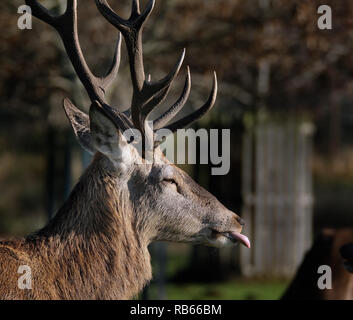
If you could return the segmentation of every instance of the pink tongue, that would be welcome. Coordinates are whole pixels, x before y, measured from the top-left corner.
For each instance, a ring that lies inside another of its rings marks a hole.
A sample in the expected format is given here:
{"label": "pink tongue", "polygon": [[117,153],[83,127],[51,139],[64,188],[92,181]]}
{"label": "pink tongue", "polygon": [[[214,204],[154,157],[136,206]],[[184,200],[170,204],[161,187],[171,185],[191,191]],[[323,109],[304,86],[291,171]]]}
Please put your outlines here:
{"label": "pink tongue", "polygon": [[249,241],[248,237],[245,236],[245,235],[235,232],[230,232],[230,234],[234,239],[238,240],[244,245],[249,248],[251,247],[250,241]]}

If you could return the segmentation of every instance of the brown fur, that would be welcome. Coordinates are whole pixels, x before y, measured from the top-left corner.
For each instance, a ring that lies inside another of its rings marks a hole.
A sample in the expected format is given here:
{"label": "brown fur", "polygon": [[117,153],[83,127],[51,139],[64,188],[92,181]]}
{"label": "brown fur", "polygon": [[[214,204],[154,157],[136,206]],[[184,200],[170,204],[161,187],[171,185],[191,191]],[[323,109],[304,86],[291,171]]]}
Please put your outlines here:
{"label": "brown fur", "polygon": [[[56,216],[45,228],[21,241],[11,242],[0,242],[0,297],[4,299],[126,299],[136,295],[151,278],[151,270],[147,245],[141,237],[135,232],[136,222],[131,219],[131,209],[124,207],[123,194],[117,194],[116,182],[115,177],[111,175],[114,170],[105,170],[100,163],[105,160],[97,157],[89,169],[75,188],[69,199]],[[17,272],[20,265],[27,265],[31,267],[33,279],[33,290],[19,290],[17,283],[19,276]]]}

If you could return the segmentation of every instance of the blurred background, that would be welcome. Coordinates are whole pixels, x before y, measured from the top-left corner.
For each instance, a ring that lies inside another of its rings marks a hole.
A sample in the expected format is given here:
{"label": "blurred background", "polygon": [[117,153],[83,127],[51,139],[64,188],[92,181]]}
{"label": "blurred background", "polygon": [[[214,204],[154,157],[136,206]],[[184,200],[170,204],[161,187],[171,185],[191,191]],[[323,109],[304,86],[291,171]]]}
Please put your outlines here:
{"label": "blurred background", "polygon": [[[317,236],[323,234],[333,237],[343,228],[353,228],[353,2],[348,0],[333,1],[265,0],[157,0],[155,9],[144,32],[145,71],[158,79],[171,69],[184,47],[188,49],[185,64],[192,68],[193,89],[185,114],[197,108],[206,100],[210,89],[213,69],[217,71],[219,82],[218,100],[215,108],[193,128],[231,128],[231,170],[227,176],[211,176],[209,165],[182,166],[196,181],[210,191],[230,209],[240,214],[247,222],[244,232],[251,238],[253,249],[245,251],[239,248],[221,250],[178,244],[152,244],[151,249],[155,279],[140,298],[147,299],[278,299],[290,284],[305,254]],[[70,97],[84,110],[88,110],[89,100],[74,72],[57,35],[50,27],[34,18],[32,30],[18,30],[18,8],[25,1],[15,0],[2,0],[0,4],[0,170],[0,238],[26,235],[43,226],[61,205],[91,159],[76,143],[61,106],[63,98]],[[111,64],[117,31],[99,14],[93,1],[79,1],[79,30],[81,45],[89,65],[98,74],[103,74]],[[122,63],[117,81],[109,92],[109,101],[115,106],[129,106],[132,92],[125,48],[123,45]],[[319,30],[317,8],[323,4],[332,7],[333,30]],[[131,0],[111,1],[111,6],[126,18],[130,13]],[[63,12],[66,0],[48,0],[40,2],[57,12]],[[173,102],[182,89],[184,68],[170,95],[169,102]],[[333,257],[332,249],[327,249],[321,257]]]}

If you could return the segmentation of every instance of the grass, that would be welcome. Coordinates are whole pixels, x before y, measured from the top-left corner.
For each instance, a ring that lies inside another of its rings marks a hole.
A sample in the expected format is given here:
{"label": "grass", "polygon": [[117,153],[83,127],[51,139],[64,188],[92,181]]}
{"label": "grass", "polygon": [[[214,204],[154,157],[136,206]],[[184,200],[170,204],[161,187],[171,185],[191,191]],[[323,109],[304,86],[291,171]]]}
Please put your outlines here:
{"label": "grass", "polygon": [[[167,282],[166,287],[166,298],[169,300],[258,300],[276,300],[280,298],[289,284],[289,280],[273,279],[266,278],[252,279],[236,276],[234,274],[233,278],[223,282],[213,283],[200,282],[198,283],[183,283]],[[192,253],[192,246],[183,244],[168,244],[168,255],[166,269],[166,278],[171,279],[180,271],[188,267],[190,263],[190,257]],[[149,299],[157,299],[158,297],[156,282],[153,281],[148,290],[148,295]],[[154,275],[154,281],[157,278],[158,266],[155,259],[152,258]],[[224,257],[226,263],[230,255]],[[156,248],[152,248],[153,253]],[[228,254],[234,254],[232,251]]]}
{"label": "grass", "polygon": [[[167,291],[167,299],[172,300],[209,300],[207,299],[218,300],[278,300],[284,292],[288,285],[288,281],[274,280],[259,280],[235,279],[222,283],[200,284],[167,284],[166,293]],[[155,284],[150,287],[150,298],[155,298],[157,297]]]}

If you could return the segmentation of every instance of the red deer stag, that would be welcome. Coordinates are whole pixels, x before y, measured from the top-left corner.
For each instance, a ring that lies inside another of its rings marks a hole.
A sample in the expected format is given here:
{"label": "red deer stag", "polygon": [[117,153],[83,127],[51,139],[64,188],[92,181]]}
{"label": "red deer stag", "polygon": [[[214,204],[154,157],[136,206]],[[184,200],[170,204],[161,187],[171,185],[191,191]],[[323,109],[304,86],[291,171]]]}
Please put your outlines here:
{"label": "red deer stag", "polygon": [[[79,44],[77,24],[77,0],[67,0],[67,10],[60,16],[55,16],[35,0],[26,0],[34,16],[55,28],[61,37],[65,48],[75,70],[91,100],[89,115],[84,114],[66,98],[64,108],[78,139],[82,146],[95,155],[92,162],[77,184],[66,202],[46,227],[22,240],[0,242],[0,299],[128,299],[136,296],[151,278],[150,256],[147,247],[153,241],[168,241],[198,243],[220,247],[239,242],[250,247],[249,239],[240,233],[244,223],[239,216],[227,209],[213,196],[197,184],[184,172],[172,164],[163,156],[147,119],[153,109],[165,99],[171,85],[182,65],[184,53],[170,74],[160,81],[153,82],[146,78],[143,62],[142,39],[142,29],[155,4],[154,0],[150,1],[142,13],[138,0],[132,1],[132,12],[129,19],[124,20],[115,13],[105,0],[96,0],[96,5],[102,15],[121,32],[125,40],[128,52],[133,90],[131,113],[121,112],[109,106],[105,99],[105,92],[117,74],[120,57],[120,35],[117,45],[113,64],[106,76],[102,78],[93,75],[84,58]],[[165,113],[153,122],[153,129],[167,128],[173,132],[190,124],[210,110],[215,102],[217,91],[217,80],[215,74],[212,92],[204,106],[182,119],[168,124],[184,105],[190,93],[191,81],[189,69],[187,69],[185,87],[179,100]],[[133,143],[123,135],[124,130],[137,130],[141,132],[147,150],[153,150],[153,161],[146,161],[146,154],[140,155]],[[18,288],[19,266],[30,266],[32,278],[32,290]]]}

